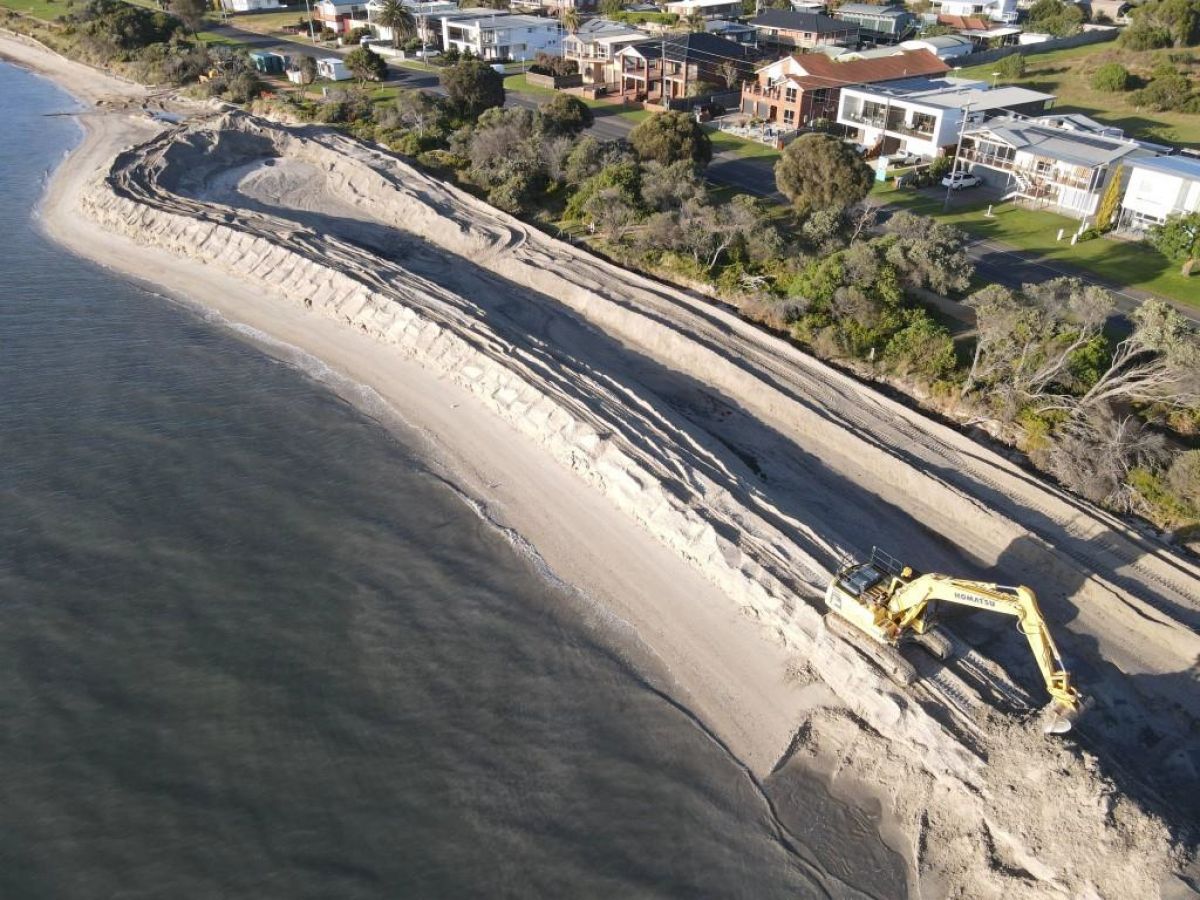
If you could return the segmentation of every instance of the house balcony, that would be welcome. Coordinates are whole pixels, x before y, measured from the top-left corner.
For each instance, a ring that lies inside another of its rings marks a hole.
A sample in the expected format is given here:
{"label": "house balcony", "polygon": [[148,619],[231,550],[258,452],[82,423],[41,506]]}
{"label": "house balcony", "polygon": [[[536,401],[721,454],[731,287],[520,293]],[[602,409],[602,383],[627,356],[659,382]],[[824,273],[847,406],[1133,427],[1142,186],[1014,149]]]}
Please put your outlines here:
{"label": "house balcony", "polygon": [[742,84],[742,93],[744,97],[752,98],[777,102],[781,102],[783,97],[783,92],[778,86],[763,86],[760,82],[754,81],[749,81]]}
{"label": "house balcony", "polygon": [[1042,167],[1017,165],[1013,157],[1006,154],[980,150],[974,147],[964,146],[959,153],[959,159],[972,164],[1011,174],[1019,179],[1034,185],[1051,185],[1081,190],[1088,190],[1094,188],[1095,173],[1091,171],[1071,173],[1062,170],[1052,165]]}
{"label": "house balcony", "polygon": [[874,115],[866,114],[860,111],[846,110],[839,117],[839,121],[850,124],[877,129],[891,134],[917,138],[922,140],[929,141],[933,139],[934,133],[933,129],[922,128],[905,122],[902,113],[898,114],[894,112],[888,115]]}

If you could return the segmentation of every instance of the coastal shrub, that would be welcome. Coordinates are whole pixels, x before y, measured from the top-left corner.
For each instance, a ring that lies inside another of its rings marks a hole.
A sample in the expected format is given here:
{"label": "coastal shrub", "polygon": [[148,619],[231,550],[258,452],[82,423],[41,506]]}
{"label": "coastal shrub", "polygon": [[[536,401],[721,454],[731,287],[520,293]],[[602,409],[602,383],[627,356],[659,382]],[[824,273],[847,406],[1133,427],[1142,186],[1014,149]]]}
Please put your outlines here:
{"label": "coastal shrub", "polygon": [[1181,72],[1168,62],[1164,62],[1156,67],[1153,71],[1150,83],[1135,95],[1135,102],[1156,111],[1186,111],[1192,96],[1192,84],[1187,75]]}
{"label": "coastal shrub", "polygon": [[578,63],[574,60],[540,51],[535,56],[535,61],[529,67],[530,72],[546,76],[561,77],[578,74]]}
{"label": "coastal shrub", "polygon": [[464,60],[445,68],[440,74],[440,84],[445,89],[451,110],[465,120],[475,119],[487,109],[504,106],[505,92],[502,78],[490,65],[478,60]]}
{"label": "coastal shrub", "polygon": [[655,160],[666,166],[681,160],[690,160],[701,166],[706,165],[712,159],[712,146],[710,138],[703,128],[688,114],[680,112],[665,112],[651,116],[640,123],[630,132],[629,140],[638,157],[644,161]]}
{"label": "coastal shrub", "polygon": [[777,188],[791,203],[799,216],[804,217],[821,208],[845,208],[861,202],[870,190],[874,176],[869,166],[847,142],[828,134],[805,134],[793,141],[785,148],[775,166],[774,172]]}
{"label": "coastal shrub", "polygon": [[381,81],[387,78],[387,65],[382,56],[372,51],[370,47],[363,45],[349,52],[344,58],[345,65],[352,75],[361,82],[370,81]]}
{"label": "coastal shrub", "polygon": [[539,107],[544,127],[547,132],[557,134],[576,135],[593,124],[593,115],[591,109],[579,98],[568,94],[556,93],[554,97]]}
{"label": "coastal shrub", "polygon": [[182,29],[182,22],[177,18],[164,12],[131,5],[120,0],[91,0],[88,4],[79,11],[71,14],[70,21],[77,26],[81,34],[87,35],[120,51],[139,50],[151,44],[167,42]]}
{"label": "coastal shrub", "polygon": [[1026,57],[1020,53],[1015,53],[1004,57],[996,63],[995,70],[1006,81],[1012,81],[1023,77],[1026,71]]}
{"label": "coastal shrub", "polygon": [[1116,62],[1104,64],[1098,68],[1091,79],[1091,86],[1097,90],[1111,93],[1127,91],[1131,84],[1131,73],[1122,65]]}

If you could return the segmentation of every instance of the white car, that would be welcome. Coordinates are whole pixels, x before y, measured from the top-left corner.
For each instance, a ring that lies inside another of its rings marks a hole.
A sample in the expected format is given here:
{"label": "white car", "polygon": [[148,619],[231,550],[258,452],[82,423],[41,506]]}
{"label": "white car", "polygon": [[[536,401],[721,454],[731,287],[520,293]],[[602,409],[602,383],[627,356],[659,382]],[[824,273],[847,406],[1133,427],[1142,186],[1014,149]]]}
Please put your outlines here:
{"label": "white car", "polygon": [[982,184],[982,180],[976,176],[962,171],[957,171],[943,178],[941,182],[942,186],[946,187],[952,190],[960,190],[977,186]]}

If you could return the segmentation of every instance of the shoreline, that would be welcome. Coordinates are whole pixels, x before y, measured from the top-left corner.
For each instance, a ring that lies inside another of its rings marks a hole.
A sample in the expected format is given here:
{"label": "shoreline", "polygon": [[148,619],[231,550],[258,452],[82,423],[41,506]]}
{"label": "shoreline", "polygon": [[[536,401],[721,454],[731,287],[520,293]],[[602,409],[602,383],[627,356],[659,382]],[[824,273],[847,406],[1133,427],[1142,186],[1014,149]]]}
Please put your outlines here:
{"label": "shoreline", "polygon": [[[162,134],[167,125],[152,118],[153,93],[20,43],[26,66],[103,108],[101,115],[80,114],[84,140],[54,172],[40,207],[43,230],[63,246],[102,265],[118,259],[120,275],[153,285],[210,315],[273,356],[305,353],[351,385],[365,386],[424,440],[437,464],[491,520],[526,540],[557,579],[582,590],[599,611],[620,620],[652,656],[674,700],[706,727],[761,781],[787,761],[817,775],[835,797],[875,799],[883,809],[882,835],[909,867],[909,890],[984,877],[1011,884],[1016,870],[1059,890],[1056,856],[1045,843],[1062,810],[1027,763],[1063,766],[1063,751],[1029,741],[1005,724],[989,721],[982,754],[956,743],[919,703],[890,689],[854,652],[827,637],[812,606],[772,610],[715,587],[709,559],[686,559],[570,468],[559,464],[538,442],[480,402],[480,395],[369,334],[364,320],[306,309],[280,285],[238,271],[238,257],[216,266],[182,254],[153,230],[171,216],[145,218],[146,233],[117,228],[106,210],[107,229],[83,212],[81,199],[120,150]],[[1036,576],[1069,592],[1050,599],[1076,611],[1072,631],[1096,643],[1095,658],[1140,672],[1173,671],[1173,656],[1186,657],[1194,641],[1154,601],[1166,596],[1148,582],[1109,610],[1120,564],[1080,579],[1081,556],[1059,558],[1028,523],[1044,516],[1056,541],[1130,540],[1104,517],[1031,482],[993,454],[780,345],[763,343],[797,369],[796,383],[821,380],[816,403],[846,399],[878,421],[892,421],[901,438],[861,439],[869,420],[824,418],[782,389],[765,391],[713,353],[683,357],[690,337],[661,330],[634,334],[619,290],[629,291],[632,309],[654,291],[633,272],[615,289],[596,278],[619,270],[586,260],[554,298],[637,351],[669,359],[683,372],[717,362],[706,380],[714,393],[745,402],[745,408],[817,461],[804,475],[864,493],[881,519],[871,527],[900,540],[894,508],[942,515],[943,537],[959,536],[959,550],[944,550],[943,567],[968,559],[1040,570]],[[515,235],[521,257],[506,256],[512,245],[482,249],[488,271],[549,296],[536,269],[581,256],[535,235]],[[785,482],[772,478],[779,495],[753,495],[770,516],[821,541],[811,524],[863,528],[856,511],[839,513],[820,492],[802,505]],[[1129,841],[1130,880],[1152,877],[1162,863],[1144,847],[1162,843],[1150,824],[1123,814],[1116,825],[1086,817],[1069,843],[1106,844],[1114,827]],[[508,217],[414,175],[406,176],[448,208],[458,202],[460,216],[481,216],[502,233]],[[891,458],[884,441],[902,447],[915,435],[944,444],[933,465]],[[482,268],[453,241],[452,218],[445,212],[411,227]],[[926,856],[926,849],[979,827],[997,847],[981,858],[977,846]],[[1095,781],[1074,772],[1070,805],[1093,813]],[[748,590],[774,591],[772,569],[742,570]],[[705,310],[714,325],[753,350],[740,323]],[[786,562],[804,548],[783,542],[756,546]],[[915,531],[904,539],[938,557],[937,545]],[[993,810],[981,798],[1015,790],[1028,788]],[[1100,876],[1065,865],[1067,885]],[[946,815],[929,836],[924,804]],[[346,148],[347,160],[361,166],[374,151]],[[954,454],[972,454],[964,472],[953,474]],[[1152,617],[1129,637],[1121,626]],[[781,443],[750,447],[777,454]],[[1093,554],[1118,552],[1097,541]],[[0,58],[13,55],[0,35]],[[1137,568],[1166,563],[1147,556]],[[796,513],[826,512],[828,521]],[[777,457],[766,462],[788,473]],[[407,232],[408,221],[388,225]]]}
{"label": "shoreline", "polygon": [[[783,647],[762,642],[755,624],[743,616],[712,586],[581,483],[477,405],[470,395],[391,353],[370,338],[283,305],[209,266],[175,258],[112,234],[76,214],[80,192],[123,147],[159,133],[163,124],[119,115],[88,115],[79,115],[84,139],[54,171],[38,208],[42,227],[51,238],[79,255],[111,269],[111,260],[122,260],[118,274],[161,289],[200,311],[215,313],[225,326],[271,355],[286,359],[295,350],[321,362],[340,380],[370,389],[396,418],[421,435],[437,467],[446,470],[499,526],[513,530],[532,546],[553,574],[625,622],[672,680],[672,691],[761,777],[770,772],[786,752],[806,701],[796,701],[787,675],[792,656]],[[0,56],[31,68],[83,102],[110,101],[116,91],[136,101],[149,93],[86,67],[21,43],[16,51],[5,34],[0,37]],[[474,451],[488,445],[486,459]],[[670,614],[687,608],[687,618]],[[266,342],[243,329],[266,335]]]}

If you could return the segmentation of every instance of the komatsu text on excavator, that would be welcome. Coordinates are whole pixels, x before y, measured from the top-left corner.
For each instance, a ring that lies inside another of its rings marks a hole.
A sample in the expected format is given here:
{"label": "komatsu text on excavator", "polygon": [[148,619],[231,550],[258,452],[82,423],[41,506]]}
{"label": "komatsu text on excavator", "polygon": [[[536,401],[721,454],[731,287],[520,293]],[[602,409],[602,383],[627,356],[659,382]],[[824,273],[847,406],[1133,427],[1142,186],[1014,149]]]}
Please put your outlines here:
{"label": "komatsu text on excavator", "polygon": [[918,677],[915,667],[896,649],[903,641],[915,642],[942,660],[952,653],[953,642],[935,626],[931,604],[945,602],[1016,616],[1018,630],[1027,639],[1052,700],[1053,715],[1045,730],[1054,733],[1067,732],[1080,705],[1079,692],[1073,687],[1033,591],[1025,586],[1010,587],[960,579],[940,574],[919,574],[876,548],[868,562],[855,563],[842,568],[827,588],[826,601],[831,613],[826,619],[832,631],[854,642],[862,633],[875,640],[869,654],[897,681],[908,686]]}

